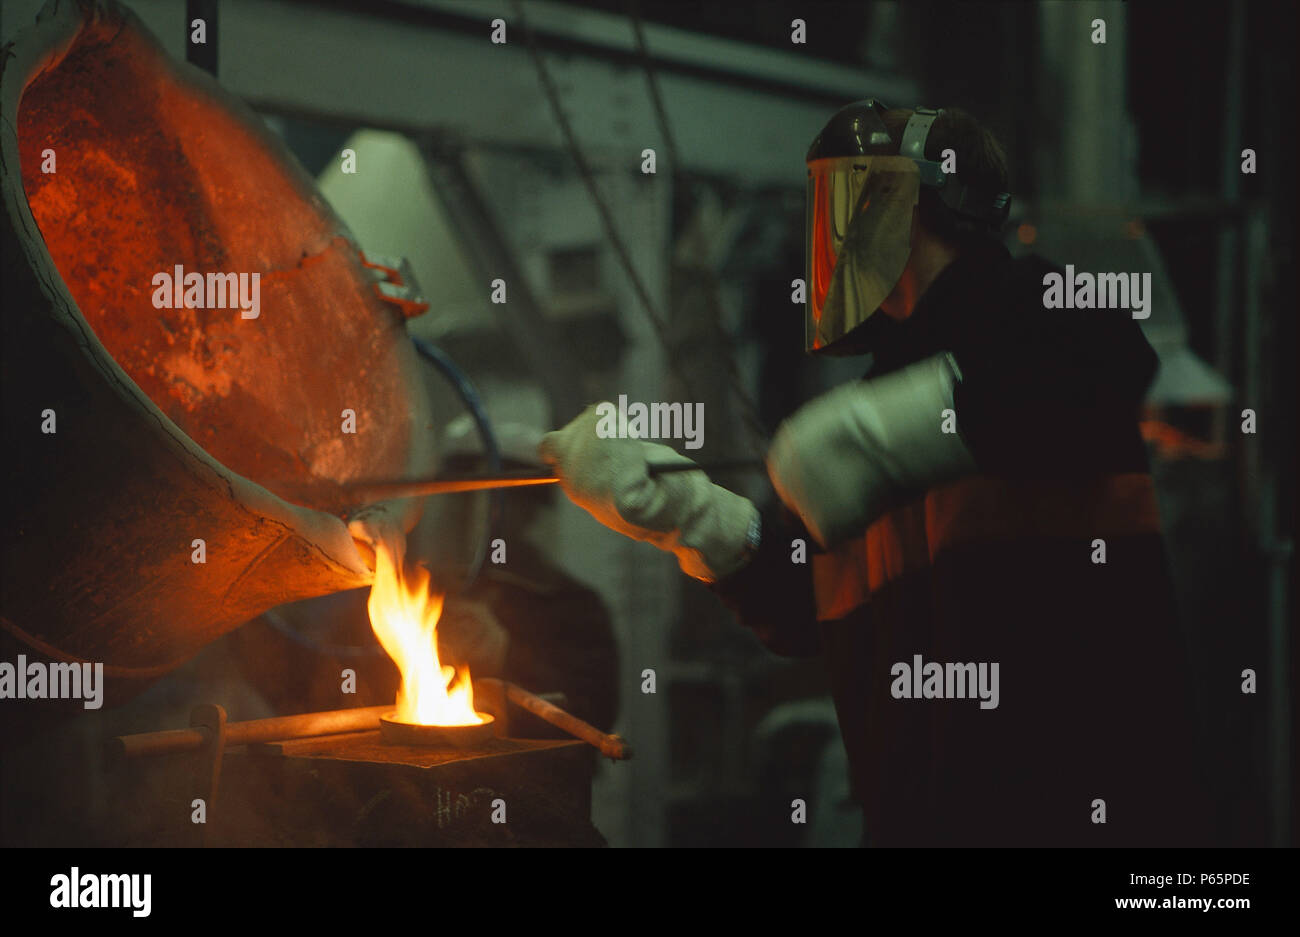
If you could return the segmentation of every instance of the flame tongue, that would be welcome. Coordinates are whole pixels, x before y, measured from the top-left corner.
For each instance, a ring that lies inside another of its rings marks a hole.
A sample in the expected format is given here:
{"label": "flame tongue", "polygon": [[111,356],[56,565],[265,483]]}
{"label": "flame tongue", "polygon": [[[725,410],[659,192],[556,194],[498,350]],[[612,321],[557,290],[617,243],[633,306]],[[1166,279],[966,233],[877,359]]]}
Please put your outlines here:
{"label": "flame tongue", "polygon": [[474,708],[470,675],[467,667],[455,668],[441,663],[438,653],[436,629],[443,605],[443,596],[429,593],[429,572],[418,567],[411,582],[407,582],[387,545],[379,542],[375,545],[376,569],[368,606],[372,627],[383,648],[395,661],[401,673],[401,684],[397,695],[395,719],[403,723],[430,725],[471,725],[483,722]]}

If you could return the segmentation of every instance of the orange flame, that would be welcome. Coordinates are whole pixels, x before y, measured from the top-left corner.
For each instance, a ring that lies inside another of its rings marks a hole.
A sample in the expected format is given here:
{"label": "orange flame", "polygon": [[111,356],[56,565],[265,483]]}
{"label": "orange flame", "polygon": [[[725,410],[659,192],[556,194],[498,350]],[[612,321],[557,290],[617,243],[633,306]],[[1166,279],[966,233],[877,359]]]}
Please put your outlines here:
{"label": "orange flame", "polygon": [[396,721],[412,724],[456,726],[478,724],[484,721],[475,710],[468,666],[456,668],[441,663],[438,653],[436,630],[443,606],[443,595],[429,592],[429,575],[426,569],[417,568],[413,582],[407,582],[387,546],[375,544],[376,568],[368,608],[373,630],[385,650],[396,663],[401,673],[401,682],[396,701]]}

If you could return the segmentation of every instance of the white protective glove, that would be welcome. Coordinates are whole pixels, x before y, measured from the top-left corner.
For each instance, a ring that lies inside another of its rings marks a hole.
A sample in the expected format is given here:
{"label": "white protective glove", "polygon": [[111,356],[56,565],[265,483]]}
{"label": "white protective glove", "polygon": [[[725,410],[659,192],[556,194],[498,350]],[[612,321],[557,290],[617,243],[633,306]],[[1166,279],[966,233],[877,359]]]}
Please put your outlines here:
{"label": "white protective glove", "polygon": [[891,499],[904,491],[919,490],[975,472],[976,463],[957,432],[943,433],[944,411],[953,407],[953,383],[961,378],[954,359],[943,353],[876,379],[852,382],[831,391],[805,405],[779,427],[767,456],[769,475],[781,500],[801,517],[810,534],[825,548],[832,548],[865,529],[885,512]]}
{"label": "white protective glove", "polygon": [[660,549],[675,554],[684,573],[710,583],[740,568],[748,560],[752,529],[757,529],[758,511],[749,500],[711,482],[703,471],[683,471],[650,476],[648,463],[692,462],[668,446],[632,439],[598,437],[597,405],[591,406],[566,426],[543,437],[538,450],[540,457],[554,469],[568,497],[606,526],[636,540],[649,542]]}

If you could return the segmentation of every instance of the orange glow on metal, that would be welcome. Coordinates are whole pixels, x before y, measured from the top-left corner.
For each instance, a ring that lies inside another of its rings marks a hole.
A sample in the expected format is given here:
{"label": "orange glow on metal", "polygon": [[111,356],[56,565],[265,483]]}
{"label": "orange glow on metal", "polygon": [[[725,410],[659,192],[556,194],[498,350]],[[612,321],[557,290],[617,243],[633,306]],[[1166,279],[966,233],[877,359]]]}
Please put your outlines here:
{"label": "orange glow on metal", "polygon": [[[306,178],[294,175],[278,144],[257,119],[235,112],[209,90],[180,78],[141,34],[91,27],[77,39],[60,65],[38,75],[24,92],[19,109],[18,137],[23,187],[44,243],[86,322],[123,370],[160,409],[223,465],[256,481],[289,479],[298,487],[276,487],[282,497],[335,511],[346,505],[329,485],[357,473],[342,447],[321,443],[337,439],[339,411],[358,405],[358,385],[365,385],[376,409],[406,407],[404,380],[397,368],[378,368],[384,329],[396,328],[394,312],[379,300],[338,220],[325,211]],[[246,322],[237,308],[154,308],[152,277],[180,265],[187,271],[260,273],[262,317]],[[366,428],[369,465],[403,465],[410,438],[398,420],[379,429]],[[47,148],[57,153],[57,172],[42,172]]]}

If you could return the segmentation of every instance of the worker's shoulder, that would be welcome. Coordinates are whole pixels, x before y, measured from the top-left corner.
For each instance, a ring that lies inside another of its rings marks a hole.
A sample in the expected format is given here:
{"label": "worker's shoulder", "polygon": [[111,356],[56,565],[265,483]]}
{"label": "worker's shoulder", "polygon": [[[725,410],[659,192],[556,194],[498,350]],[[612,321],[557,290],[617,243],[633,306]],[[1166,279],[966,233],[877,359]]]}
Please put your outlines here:
{"label": "worker's shoulder", "polygon": [[1060,365],[1067,360],[1071,366],[1060,371],[1077,379],[1086,372],[1126,386],[1132,394],[1141,394],[1154,375],[1157,357],[1129,308],[1062,308],[1046,301],[1054,277],[1065,276],[1066,268],[1042,255],[1028,254],[1010,259],[1003,270],[1002,317],[990,323],[988,340]]}
{"label": "worker's shoulder", "polygon": [[1049,326],[1058,326],[1069,331],[1100,332],[1108,334],[1111,340],[1145,344],[1127,301],[1113,307],[1088,305],[1064,305],[1058,301],[1049,302],[1049,296],[1059,293],[1068,268],[1038,254],[1027,254],[1009,259],[1002,270],[1001,303],[1022,315],[1031,315],[1036,326],[1053,330]]}

